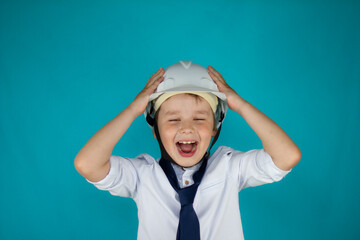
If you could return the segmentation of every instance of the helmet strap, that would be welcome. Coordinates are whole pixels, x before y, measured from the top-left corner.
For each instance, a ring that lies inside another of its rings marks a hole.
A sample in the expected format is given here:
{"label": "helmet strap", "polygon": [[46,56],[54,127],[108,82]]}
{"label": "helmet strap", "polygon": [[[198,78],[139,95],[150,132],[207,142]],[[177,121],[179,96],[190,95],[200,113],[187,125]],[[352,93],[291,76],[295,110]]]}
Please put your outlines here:
{"label": "helmet strap", "polygon": [[161,158],[162,158],[176,164],[174,160],[172,160],[172,159],[166,151],[162,143],[159,132],[158,127],[158,125],[156,121],[154,121],[154,126],[153,124],[155,134],[156,136],[157,141],[158,141],[161,153]]}
{"label": "helmet strap", "polygon": [[205,155],[206,157],[207,155],[207,159],[210,155],[210,152],[212,147],[213,147],[217,140],[220,134],[221,129],[222,125],[220,125],[218,130],[217,131],[217,132],[213,139],[212,138],[212,142],[208,150]]}

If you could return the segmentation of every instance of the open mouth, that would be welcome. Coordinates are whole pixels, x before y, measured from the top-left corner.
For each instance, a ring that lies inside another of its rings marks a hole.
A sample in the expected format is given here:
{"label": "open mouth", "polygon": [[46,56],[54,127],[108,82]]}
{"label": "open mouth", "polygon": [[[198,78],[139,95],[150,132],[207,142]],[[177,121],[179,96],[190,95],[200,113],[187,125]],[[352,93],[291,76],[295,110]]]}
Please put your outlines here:
{"label": "open mouth", "polygon": [[198,143],[195,141],[180,141],[176,143],[177,148],[181,156],[187,157],[191,157],[196,152],[197,146]]}

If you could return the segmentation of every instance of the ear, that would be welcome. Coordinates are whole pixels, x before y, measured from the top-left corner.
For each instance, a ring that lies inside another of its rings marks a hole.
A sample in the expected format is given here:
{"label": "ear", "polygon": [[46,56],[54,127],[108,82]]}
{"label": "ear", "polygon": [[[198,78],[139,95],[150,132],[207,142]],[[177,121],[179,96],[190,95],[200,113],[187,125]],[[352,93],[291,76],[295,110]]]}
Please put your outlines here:
{"label": "ear", "polygon": [[156,140],[157,138],[155,132],[154,127],[152,129],[153,136]]}

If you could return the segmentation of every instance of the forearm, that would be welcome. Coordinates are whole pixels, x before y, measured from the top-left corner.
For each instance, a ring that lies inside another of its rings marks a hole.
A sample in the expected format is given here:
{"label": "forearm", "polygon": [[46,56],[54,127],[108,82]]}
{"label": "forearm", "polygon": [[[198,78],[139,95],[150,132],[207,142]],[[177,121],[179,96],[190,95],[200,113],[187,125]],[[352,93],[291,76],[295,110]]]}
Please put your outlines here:
{"label": "forearm", "polygon": [[129,106],[99,130],[84,146],[77,155],[75,159],[75,166],[78,171],[85,177],[90,177],[88,175],[92,176],[94,173],[98,173],[100,179],[105,174],[100,171],[107,164],[110,157],[112,153],[113,149],[116,144],[127,130],[131,124],[137,116],[134,110]]}
{"label": "forearm", "polygon": [[289,170],[299,162],[301,157],[301,153],[299,149],[296,145],[284,131],[273,121],[264,114],[242,98],[227,84],[221,74],[214,69],[213,67],[209,66],[209,74],[217,85],[220,91],[226,95],[229,108],[241,115],[258,136],[262,142],[264,150],[270,154],[275,164],[280,168],[284,170]]}
{"label": "forearm", "polygon": [[301,152],[297,146],[285,132],[281,127],[255,107],[243,99],[238,95],[238,101],[234,110],[235,111],[242,116],[245,120],[258,136],[262,143],[264,149],[272,158],[275,164],[280,168],[284,170],[289,170],[296,165],[299,161],[301,157]]}
{"label": "forearm", "polygon": [[78,172],[90,181],[99,181],[105,177],[110,169],[110,164],[109,159],[116,144],[127,130],[135,119],[144,112],[149,101],[149,97],[163,80],[164,70],[163,68],[159,68],[159,70],[150,77],[144,88],[135,98],[131,104],[118,115],[98,131],[85,145],[76,156],[74,164]]}

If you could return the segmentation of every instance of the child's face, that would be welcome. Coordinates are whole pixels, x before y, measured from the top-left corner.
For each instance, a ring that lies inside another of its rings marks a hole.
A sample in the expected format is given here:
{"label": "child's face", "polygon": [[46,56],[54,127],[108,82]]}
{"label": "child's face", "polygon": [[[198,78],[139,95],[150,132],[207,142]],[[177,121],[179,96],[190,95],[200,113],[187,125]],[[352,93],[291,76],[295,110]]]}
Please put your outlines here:
{"label": "child's face", "polygon": [[164,102],[159,110],[157,119],[160,136],[165,149],[172,159],[180,166],[189,167],[195,165],[201,160],[208,148],[212,137],[216,135],[216,130],[214,130],[214,118],[212,110],[207,101],[200,97],[196,97],[189,94],[179,94],[171,97]]}

